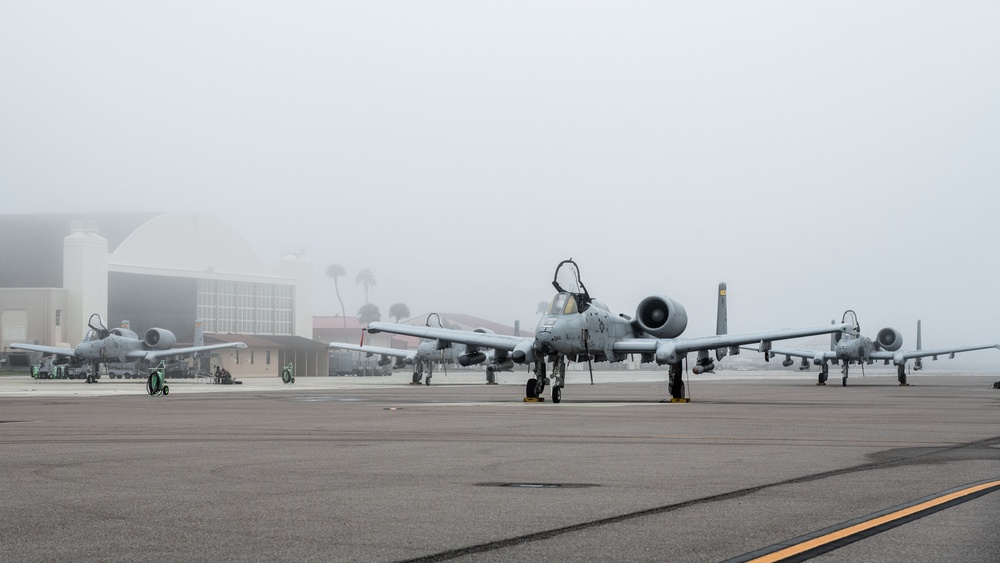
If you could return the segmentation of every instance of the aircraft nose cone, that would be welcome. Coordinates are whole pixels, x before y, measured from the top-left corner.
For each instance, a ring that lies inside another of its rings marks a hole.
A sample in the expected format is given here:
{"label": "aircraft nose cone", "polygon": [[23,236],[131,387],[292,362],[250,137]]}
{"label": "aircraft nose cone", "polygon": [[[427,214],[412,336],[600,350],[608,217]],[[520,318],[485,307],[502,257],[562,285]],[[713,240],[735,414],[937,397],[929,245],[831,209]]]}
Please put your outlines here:
{"label": "aircraft nose cone", "polygon": [[542,355],[547,355],[553,351],[553,329],[559,323],[554,319],[550,319],[540,326],[535,336],[534,349]]}

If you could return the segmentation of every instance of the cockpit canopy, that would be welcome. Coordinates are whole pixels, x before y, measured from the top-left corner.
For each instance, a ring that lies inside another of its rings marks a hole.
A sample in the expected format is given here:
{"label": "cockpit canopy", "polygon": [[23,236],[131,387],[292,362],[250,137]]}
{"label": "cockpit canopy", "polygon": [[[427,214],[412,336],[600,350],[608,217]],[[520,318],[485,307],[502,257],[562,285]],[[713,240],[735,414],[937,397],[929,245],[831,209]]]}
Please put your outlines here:
{"label": "cockpit canopy", "polygon": [[554,297],[549,307],[548,313],[554,315],[563,315],[576,314],[579,312],[577,302],[575,297],[573,294],[565,292],[561,292]]}

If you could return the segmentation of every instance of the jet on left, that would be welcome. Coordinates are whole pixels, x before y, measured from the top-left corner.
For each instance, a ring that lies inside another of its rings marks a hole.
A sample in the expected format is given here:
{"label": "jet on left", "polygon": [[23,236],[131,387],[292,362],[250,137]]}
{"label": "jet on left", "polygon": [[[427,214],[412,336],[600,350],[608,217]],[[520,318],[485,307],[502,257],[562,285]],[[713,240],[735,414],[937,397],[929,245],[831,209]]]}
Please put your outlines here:
{"label": "jet on left", "polygon": [[247,347],[245,343],[238,342],[177,348],[171,348],[176,342],[176,337],[171,331],[160,328],[149,328],[140,339],[135,332],[125,328],[107,329],[99,314],[94,313],[90,318],[88,324],[89,330],[82,341],[73,348],[66,348],[17,343],[11,344],[9,348],[27,350],[58,356],[61,362],[71,367],[79,367],[89,363],[90,369],[86,378],[87,383],[95,383],[101,365],[110,362],[115,363],[138,362],[146,367],[167,357],[187,355],[205,351],[232,347],[242,349]]}

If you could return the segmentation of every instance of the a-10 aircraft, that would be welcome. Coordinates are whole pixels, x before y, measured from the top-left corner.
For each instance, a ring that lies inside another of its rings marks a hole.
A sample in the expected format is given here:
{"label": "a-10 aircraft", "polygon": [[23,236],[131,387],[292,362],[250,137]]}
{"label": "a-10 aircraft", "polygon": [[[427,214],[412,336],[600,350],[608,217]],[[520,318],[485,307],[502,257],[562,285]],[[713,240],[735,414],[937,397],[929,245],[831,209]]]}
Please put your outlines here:
{"label": "a-10 aircraft", "polygon": [[241,342],[194,346],[183,348],[171,348],[176,342],[176,336],[169,330],[160,328],[149,328],[141,339],[131,330],[123,327],[107,329],[99,314],[91,314],[88,322],[89,330],[82,341],[73,348],[67,348],[15,343],[9,346],[13,349],[23,349],[58,356],[71,367],[79,367],[85,364],[90,366],[87,377],[87,383],[95,383],[101,364],[109,362],[116,363],[137,362],[148,365],[168,357],[187,355],[210,350],[233,347],[243,349],[248,346]]}
{"label": "a-10 aircraft", "polygon": [[1000,344],[989,344],[922,350],[919,319],[917,325],[916,350],[900,350],[903,342],[902,335],[896,329],[889,327],[879,330],[874,339],[861,335],[856,313],[850,309],[843,314],[842,321],[852,324],[856,335],[846,334],[832,334],[830,350],[826,351],[776,348],[771,349],[771,356],[785,355],[782,366],[789,367],[794,363],[791,357],[798,357],[802,359],[799,370],[808,370],[810,362],[820,367],[817,385],[825,385],[828,378],[830,362],[841,364],[842,386],[846,386],[849,373],[849,365],[857,363],[862,366],[880,359],[887,366],[891,361],[897,368],[897,380],[902,387],[908,385],[905,366],[908,360],[914,359],[913,370],[918,371],[923,368],[921,358],[930,357],[936,360],[938,356],[947,355],[952,359],[956,353],[993,348],[1000,349]]}
{"label": "a-10 aircraft", "polygon": [[[485,363],[487,384],[496,384],[496,371],[512,370],[513,364],[509,359],[502,362],[496,362],[493,350],[482,351],[478,345],[460,345],[453,346],[450,342],[437,339],[423,339],[415,350],[407,350],[367,345],[363,344],[357,345],[347,343],[333,342],[328,345],[332,348],[362,352],[371,355],[381,355],[378,365],[384,366],[393,361],[389,358],[397,358],[404,365],[414,365],[412,384],[420,384],[422,379],[426,385],[430,385],[435,364],[457,364],[464,367]],[[431,327],[431,318],[437,318],[437,328],[445,330],[437,313],[431,313],[426,320],[426,326]],[[494,333],[488,329],[478,328],[473,332],[482,333]],[[425,367],[427,372],[426,378],[424,378]]]}
{"label": "a-10 aircraft", "polygon": [[[740,345],[758,343],[758,350],[768,353],[771,341],[852,330],[847,324],[740,334],[719,334],[711,336],[687,338],[680,337],[687,324],[687,311],[677,302],[665,296],[649,296],[638,304],[635,320],[623,315],[615,315],[602,303],[592,298],[580,279],[578,266],[570,259],[559,263],[552,283],[557,292],[547,312],[542,317],[532,338],[376,322],[369,325],[368,332],[387,332],[494,349],[496,360],[518,364],[534,364],[533,374],[526,383],[526,400],[539,400],[546,386],[552,384],[552,402],[560,403],[565,382],[566,361],[623,361],[631,354],[641,354],[641,361],[669,365],[669,388],[672,399],[684,400],[683,365],[688,353],[697,352],[699,357],[692,373],[704,373],[715,368],[709,352],[715,350],[719,360],[727,351],[738,355]],[[565,265],[570,269],[576,285],[576,291],[566,290],[559,282],[560,271]],[[554,382],[546,375],[546,362],[551,362]],[[720,303],[724,294],[724,286],[720,286]]]}

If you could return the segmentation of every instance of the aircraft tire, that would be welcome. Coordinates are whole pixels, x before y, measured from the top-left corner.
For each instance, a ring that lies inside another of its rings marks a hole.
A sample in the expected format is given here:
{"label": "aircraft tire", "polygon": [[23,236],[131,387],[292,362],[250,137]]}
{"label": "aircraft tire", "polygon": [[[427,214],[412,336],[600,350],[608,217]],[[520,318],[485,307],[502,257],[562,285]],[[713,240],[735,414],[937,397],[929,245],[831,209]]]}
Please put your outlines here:
{"label": "aircraft tire", "polygon": [[556,386],[557,387],[553,387],[552,392],[552,402],[555,403],[560,403],[561,401],[561,388]]}
{"label": "aircraft tire", "polygon": [[417,384],[419,384],[422,377],[420,373],[416,372],[414,372],[412,378],[412,383]]}
{"label": "aircraft tire", "polygon": [[537,398],[537,392],[536,388],[537,386],[537,378],[530,378],[526,384],[526,397],[530,399]]}
{"label": "aircraft tire", "polygon": [[427,386],[431,385],[431,377],[429,374],[425,379],[425,385],[427,385]]}
{"label": "aircraft tire", "polygon": [[842,386],[845,387],[847,386],[847,378],[846,376],[842,378]]}
{"label": "aircraft tire", "polygon": [[165,386],[164,384],[162,392],[164,396],[168,395],[169,393],[169,388],[166,384]]}
{"label": "aircraft tire", "polygon": [[284,384],[285,383],[289,383],[293,381],[292,376],[289,370],[287,369],[283,369],[281,373],[281,378]]}

